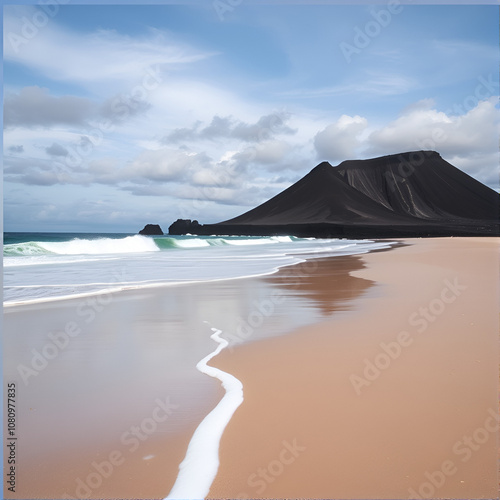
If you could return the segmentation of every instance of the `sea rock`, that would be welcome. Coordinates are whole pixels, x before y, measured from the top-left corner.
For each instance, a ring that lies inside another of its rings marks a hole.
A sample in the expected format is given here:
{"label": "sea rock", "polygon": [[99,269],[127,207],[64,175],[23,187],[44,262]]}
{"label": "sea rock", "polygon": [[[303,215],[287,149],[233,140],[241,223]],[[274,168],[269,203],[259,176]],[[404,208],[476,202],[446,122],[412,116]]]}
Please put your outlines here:
{"label": "sea rock", "polygon": [[174,235],[184,235],[188,233],[194,234],[198,234],[201,226],[197,220],[183,219],[177,219],[169,228],[169,234]]}
{"label": "sea rock", "polygon": [[164,234],[159,224],[147,224],[143,229],[139,231],[140,236],[141,235],[162,235]]}

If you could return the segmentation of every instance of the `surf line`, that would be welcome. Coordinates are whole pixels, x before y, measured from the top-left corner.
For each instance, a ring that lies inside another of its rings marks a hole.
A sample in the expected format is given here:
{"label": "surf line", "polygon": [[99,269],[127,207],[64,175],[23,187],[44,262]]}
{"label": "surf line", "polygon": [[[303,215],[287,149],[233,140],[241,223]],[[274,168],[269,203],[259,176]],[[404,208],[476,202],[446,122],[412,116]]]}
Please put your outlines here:
{"label": "surf line", "polygon": [[219,465],[219,443],[225,428],[236,410],[243,401],[243,385],[236,377],[221,370],[207,365],[208,361],[219,354],[228,345],[228,341],[220,337],[222,331],[215,328],[210,328],[214,332],[210,337],[219,344],[215,350],[197,363],[196,367],[200,372],[220,380],[226,393],[216,407],[204,418],[195,431],[189,443],[185,457],[179,466],[179,473],[170,493],[162,500],[184,499],[202,499],[207,496],[217,473]]}

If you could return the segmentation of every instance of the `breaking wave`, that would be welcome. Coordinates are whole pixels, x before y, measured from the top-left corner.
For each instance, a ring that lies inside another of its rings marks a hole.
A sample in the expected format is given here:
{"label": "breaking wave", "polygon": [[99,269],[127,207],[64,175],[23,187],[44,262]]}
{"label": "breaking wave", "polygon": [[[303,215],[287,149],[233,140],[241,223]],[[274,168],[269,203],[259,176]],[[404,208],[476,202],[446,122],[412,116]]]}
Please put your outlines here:
{"label": "breaking wave", "polygon": [[159,237],[153,238],[140,235],[135,235],[122,238],[108,238],[86,239],[75,238],[68,241],[31,241],[20,243],[13,243],[4,245],[4,257],[11,257],[51,255],[96,255],[151,252],[175,249],[190,249],[226,245],[243,246],[288,243],[293,242],[289,236],[257,237],[174,237]]}

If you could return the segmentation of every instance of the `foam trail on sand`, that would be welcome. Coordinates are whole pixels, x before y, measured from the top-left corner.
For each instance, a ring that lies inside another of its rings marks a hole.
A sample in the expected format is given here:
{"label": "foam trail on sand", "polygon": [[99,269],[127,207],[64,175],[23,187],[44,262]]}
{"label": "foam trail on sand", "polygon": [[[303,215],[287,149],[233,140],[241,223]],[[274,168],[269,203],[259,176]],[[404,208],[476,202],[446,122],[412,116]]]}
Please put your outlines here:
{"label": "foam trail on sand", "polygon": [[175,499],[204,499],[208,494],[212,483],[216,476],[219,464],[219,443],[225,428],[235,411],[243,401],[243,385],[237,378],[221,370],[207,365],[208,361],[219,354],[229,344],[226,340],[220,337],[221,331],[213,328],[211,338],[219,344],[217,349],[197,363],[196,367],[200,372],[220,380],[226,393],[217,406],[204,418],[195,431],[188,446],[185,458],[179,466],[179,473],[172,489],[169,494],[164,500]]}

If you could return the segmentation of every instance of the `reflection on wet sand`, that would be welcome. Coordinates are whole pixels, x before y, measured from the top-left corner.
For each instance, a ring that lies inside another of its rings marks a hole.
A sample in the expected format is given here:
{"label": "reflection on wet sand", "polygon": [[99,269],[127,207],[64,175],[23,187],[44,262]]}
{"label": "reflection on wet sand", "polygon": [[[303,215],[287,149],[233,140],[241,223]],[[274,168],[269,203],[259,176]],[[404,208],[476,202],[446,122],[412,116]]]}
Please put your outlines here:
{"label": "reflection on wet sand", "polygon": [[267,282],[277,287],[286,296],[293,298],[302,298],[312,302],[319,310],[324,317],[339,311],[350,311],[353,307],[353,301],[373,288],[376,282],[352,276],[351,272],[364,269],[365,265],[361,257],[349,255],[332,258],[323,258],[310,260],[297,265],[284,268],[271,276],[265,277]]}
{"label": "reflection on wet sand", "polygon": [[[18,445],[24,467],[19,473],[19,494],[25,498],[43,497],[56,499],[89,494],[89,498],[160,498],[170,491],[193,430],[224,394],[220,384],[198,372],[195,364],[215,348],[208,324],[221,330],[232,346],[289,334],[299,326],[312,324],[333,313],[349,311],[354,305],[354,300],[374,287],[374,282],[349,275],[364,267],[361,257],[344,256],[332,258],[316,259],[282,269],[275,274],[260,278],[239,279],[116,293],[91,321],[77,314],[84,298],[9,309],[3,324],[8,334],[4,344],[6,354],[5,373],[8,380],[18,380],[18,362],[29,366],[32,357],[25,345],[35,345],[40,353],[48,341],[48,333],[59,331],[71,322],[77,322],[81,330],[37,376],[30,377],[26,386],[20,379],[19,424],[23,431],[23,442]],[[145,422],[149,425],[158,398],[165,403],[168,399],[179,408],[147,434],[134,438],[125,433]],[[114,451],[122,458],[109,476],[97,478],[94,464],[106,462]],[[96,479],[88,486],[87,477]],[[56,477],[50,473],[54,470],[60,471]]]}

